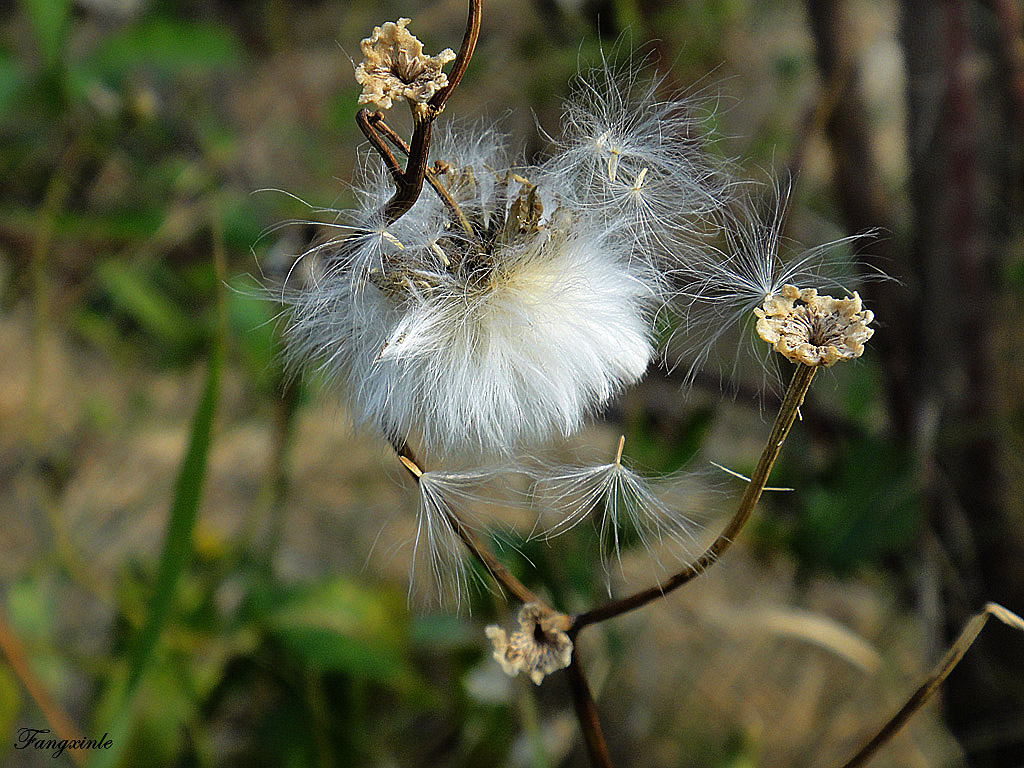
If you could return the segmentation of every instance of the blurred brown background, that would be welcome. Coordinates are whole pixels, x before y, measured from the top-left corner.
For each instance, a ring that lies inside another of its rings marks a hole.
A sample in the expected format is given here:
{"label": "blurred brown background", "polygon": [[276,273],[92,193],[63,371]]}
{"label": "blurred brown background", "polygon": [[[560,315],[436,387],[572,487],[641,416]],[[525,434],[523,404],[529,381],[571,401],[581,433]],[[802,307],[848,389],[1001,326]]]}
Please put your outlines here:
{"label": "blurred brown background", "polygon": [[[19,728],[50,728],[57,710],[83,735],[116,734],[117,750],[85,754],[91,765],[188,766],[584,766],[564,681],[556,674],[540,688],[504,677],[490,657],[482,627],[509,616],[504,600],[482,589],[459,614],[421,597],[406,601],[415,500],[378,436],[352,432],[339,401],[317,381],[289,382],[279,368],[274,303],[257,294],[258,280],[282,274],[310,236],[309,226],[273,227],[289,220],[329,220],[316,208],[345,206],[360,136],[354,124],[358,43],[377,24],[406,15],[429,52],[459,45],[466,9],[459,3],[111,0],[0,0],[0,646],[0,761],[13,766],[52,765],[49,753],[14,749]],[[745,537],[712,572],[672,597],[582,638],[616,764],[636,766],[837,766],[904,700],[970,615],[991,599],[1024,611],[1024,356],[1021,228],[1024,50],[1018,0],[755,2],[751,0],[509,0],[485,3],[482,36],[470,70],[442,118],[499,119],[528,155],[543,152],[573,74],[607,56],[647,58],[673,86],[716,100],[717,148],[762,179],[766,169],[794,180],[788,236],[809,245],[874,229],[852,268],[895,277],[861,288],[879,321],[865,359],[819,378],[772,480],[797,491],[767,497]],[[623,431],[633,460],[657,473],[716,462],[750,471],[774,407],[755,365],[725,375],[713,367],[685,392],[675,376],[653,372],[570,448],[605,456]],[[877,757],[876,766],[1024,766],[1024,638],[992,625],[931,705]],[[512,569],[568,612],[591,606],[607,594],[591,530],[503,553]],[[723,490],[701,519],[711,537],[738,493],[727,477],[714,478]],[[651,578],[642,548],[626,555],[623,575],[638,587]],[[527,533],[530,519],[498,520]]]}

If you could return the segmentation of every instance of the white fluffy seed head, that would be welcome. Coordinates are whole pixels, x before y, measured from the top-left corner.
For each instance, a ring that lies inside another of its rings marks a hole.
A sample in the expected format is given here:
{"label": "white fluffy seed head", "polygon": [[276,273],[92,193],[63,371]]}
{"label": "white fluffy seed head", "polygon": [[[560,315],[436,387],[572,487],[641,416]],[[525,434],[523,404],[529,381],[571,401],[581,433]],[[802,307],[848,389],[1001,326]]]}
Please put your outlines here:
{"label": "white fluffy seed head", "polygon": [[424,455],[440,457],[511,453],[576,429],[618,391],[640,379],[653,356],[655,339],[672,332],[666,322],[681,317],[676,336],[696,371],[722,334],[786,282],[820,286],[806,274],[815,271],[827,249],[819,248],[784,266],[777,255],[783,195],[771,216],[756,216],[730,175],[729,164],[708,147],[707,108],[695,99],[663,99],[658,81],[644,78],[637,69],[618,70],[605,60],[597,69],[581,75],[563,113],[563,132],[549,157],[537,165],[512,164],[504,135],[484,124],[469,126],[440,122],[435,128],[429,168],[445,196],[426,186],[410,210],[386,227],[382,212],[395,189],[390,175],[373,155],[356,190],[357,207],[338,216],[339,238],[313,249],[319,264],[307,286],[284,293],[293,310],[286,332],[289,359],[296,368],[312,360],[346,393],[355,421],[383,430],[392,441],[412,440]]}
{"label": "white fluffy seed head", "polygon": [[[519,255],[474,295],[415,296],[392,328],[378,366],[381,384],[396,374],[403,384],[391,390],[392,400],[384,419],[401,412],[409,414],[388,426],[395,431],[416,425],[427,445],[440,446],[444,451],[501,449],[544,438],[554,430],[566,434],[576,430],[584,414],[608,399],[616,390],[642,377],[652,353],[643,311],[645,286],[620,266],[608,261],[599,244],[586,237],[570,237],[559,243],[541,243]],[[418,408],[425,413],[416,424]],[[367,402],[368,410],[379,405]]]}
{"label": "white fluffy seed head", "polygon": [[291,328],[293,343],[316,347],[333,372],[342,375],[358,420],[382,426],[391,437],[402,440],[416,433],[427,450],[437,454],[508,451],[555,433],[570,434],[586,414],[644,374],[652,354],[646,308],[651,291],[627,266],[609,259],[599,244],[582,232],[551,242],[547,237],[510,259],[485,284],[468,289],[454,281],[431,287],[412,285],[407,296],[396,302],[374,286],[364,287],[363,293],[312,305]]}
{"label": "white fluffy seed head", "polygon": [[651,325],[661,291],[660,274],[636,259],[615,232],[589,211],[563,204],[557,190],[534,185],[529,179],[546,177],[537,168],[509,168],[500,136],[491,130],[440,131],[434,152],[444,164],[438,176],[473,230],[465,231],[429,187],[406,215],[384,228],[378,212],[388,193],[387,181],[377,172],[369,173],[360,209],[348,215],[355,233],[337,241],[333,251],[323,250],[322,266],[312,284],[286,295],[293,308],[286,334],[290,359],[298,364],[311,358],[346,391],[356,421],[380,427],[394,442],[413,438],[425,454],[446,457],[513,452],[557,434],[569,434],[619,390],[642,377],[652,356]]}
{"label": "white fluffy seed head", "polygon": [[670,260],[690,234],[702,229],[701,219],[724,206],[729,198],[732,184],[725,160],[708,151],[707,108],[695,97],[662,98],[663,81],[644,77],[639,68],[618,69],[603,58],[601,66],[579,75],[563,113],[563,134],[556,142],[557,150],[545,164],[544,169],[563,184],[565,196],[581,207],[592,211],[634,244],[635,255],[656,263]]}

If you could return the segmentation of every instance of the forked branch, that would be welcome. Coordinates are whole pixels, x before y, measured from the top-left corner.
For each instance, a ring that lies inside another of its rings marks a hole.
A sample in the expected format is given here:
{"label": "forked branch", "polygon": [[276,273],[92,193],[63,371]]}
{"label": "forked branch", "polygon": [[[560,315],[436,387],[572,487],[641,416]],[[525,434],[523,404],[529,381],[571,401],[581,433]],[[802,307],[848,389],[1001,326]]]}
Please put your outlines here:
{"label": "forked branch", "polygon": [[[482,11],[482,0],[470,0],[466,31],[459,51],[455,59],[446,85],[435,93],[431,99],[424,104],[413,105],[414,131],[408,146],[406,166],[404,172],[376,128],[383,123],[382,119],[372,117],[368,110],[360,109],[355,119],[361,130],[384,161],[396,185],[396,191],[386,205],[383,213],[384,225],[388,226],[410,210],[420,195],[427,174],[432,125],[461,80],[469,64],[479,36]],[[391,129],[386,128],[389,137],[398,137]]]}
{"label": "forked branch", "polygon": [[[453,218],[470,237],[475,235],[471,225],[463,212],[448,190],[437,177],[437,172],[428,167],[425,173],[425,178],[449,210]],[[410,153],[410,147],[385,121],[383,114],[378,112],[368,114],[357,114],[357,121],[365,120],[368,124],[364,131],[373,130],[381,135],[408,157]],[[392,166],[388,159],[394,160],[393,155],[386,146],[382,150],[378,150],[390,170]],[[381,136],[375,135],[371,140],[375,147]],[[395,160],[394,166],[400,178],[402,171]],[[393,178],[396,172],[392,171]],[[365,113],[366,109],[359,112]],[[364,123],[360,122],[361,128]]]}

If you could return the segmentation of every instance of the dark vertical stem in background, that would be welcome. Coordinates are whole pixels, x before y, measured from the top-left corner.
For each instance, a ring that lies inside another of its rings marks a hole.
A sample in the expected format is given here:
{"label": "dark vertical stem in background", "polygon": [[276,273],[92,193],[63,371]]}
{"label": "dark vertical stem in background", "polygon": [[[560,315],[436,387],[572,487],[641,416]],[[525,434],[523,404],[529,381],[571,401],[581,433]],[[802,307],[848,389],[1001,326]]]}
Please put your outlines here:
{"label": "dark vertical stem in background", "polygon": [[824,88],[834,84],[839,90],[825,125],[826,137],[831,148],[834,167],[834,188],[849,232],[855,233],[878,229],[882,234],[867,245],[863,259],[868,270],[879,269],[900,281],[867,284],[862,291],[879,321],[880,330],[872,340],[872,348],[882,357],[890,419],[897,435],[909,435],[914,412],[914,388],[912,384],[920,319],[913,313],[912,302],[916,294],[915,275],[895,240],[898,229],[874,156],[872,127],[861,90],[861,78],[845,34],[845,0],[807,0],[809,20],[816,47],[816,56]]}
{"label": "dark vertical stem in background", "polygon": [[[956,343],[963,355],[961,368],[967,380],[940,431],[940,469],[949,479],[953,494],[945,494],[933,508],[939,535],[965,588],[962,602],[951,601],[946,637],[984,600],[996,600],[1018,608],[1024,605],[1024,521],[1019,498],[1011,505],[1002,466],[1004,424],[999,412],[997,386],[1001,372],[996,366],[1017,365],[1020,358],[998,361],[995,354],[1001,330],[1019,339],[1019,323],[1000,329],[1003,294],[999,282],[1010,234],[1013,164],[1005,152],[1013,144],[1007,104],[993,56],[994,38],[992,24],[978,25],[976,46],[971,45],[972,19],[968,9],[979,9],[960,0],[945,3],[946,75],[948,91],[945,114],[949,120],[950,232],[947,236],[952,252],[952,282],[967,292],[956,296],[967,310]],[[949,681],[945,703],[952,725],[961,734],[977,766],[1024,765],[1024,652],[1018,644],[1004,642],[1001,634],[981,637],[977,650]],[[955,546],[961,541],[962,516],[966,518],[974,545],[964,558]],[[969,223],[974,229],[961,232],[960,222]],[[989,66],[979,70],[979,60]]]}
{"label": "dark vertical stem in background", "polygon": [[1017,0],[987,0],[986,4],[992,11],[998,47],[999,79],[1005,90],[1005,99],[1010,111],[1009,121],[1016,133],[1017,143],[1013,148],[1016,159],[1014,168],[1019,175],[1021,162],[1019,157],[1021,140],[1024,136],[1024,18]]}
{"label": "dark vertical stem in background", "polygon": [[[843,0],[806,0],[823,81],[829,82],[846,66],[851,72],[825,129],[832,152],[836,193],[850,232],[881,226],[894,236],[872,244],[871,250],[883,258],[876,264],[902,282],[867,287],[881,325],[874,340],[882,354],[894,438],[918,456],[924,515],[950,566],[943,579],[946,641],[989,598],[1018,609],[1024,602],[1024,522],[1019,501],[1008,498],[1003,470],[1005,422],[999,412],[997,386],[1001,371],[1020,362],[1004,357],[997,367],[993,352],[1001,334],[999,274],[1018,197],[1009,192],[1015,172],[1011,126],[1016,83],[1012,53],[1022,30],[1005,30],[1008,16],[998,0],[988,0],[994,13],[982,13],[980,4],[966,0],[901,0],[901,34],[906,66],[911,220],[905,237],[895,223],[872,155],[874,135],[860,90],[855,54],[844,27],[849,4]],[[986,638],[949,679],[945,701],[949,721],[976,766],[1024,765],[1024,688],[1021,684],[1024,654],[1017,643],[1000,644],[999,631]],[[999,59],[1011,70],[999,76]]]}
{"label": "dark vertical stem in background", "polygon": [[[959,0],[903,0],[902,31],[908,75],[908,136],[914,233],[911,255],[920,275],[923,358],[917,378],[922,405],[916,438],[924,467],[923,498],[927,519],[951,567],[943,584],[948,640],[984,600],[993,599],[1018,608],[1024,600],[1024,542],[1019,501],[1009,504],[1002,468],[1003,424],[998,410],[996,386],[1000,373],[993,355],[998,334],[999,272],[1007,241],[1009,210],[1004,187],[1010,165],[1002,154],[1009,145],[1007,112],[984,65],[993,63],[991,24],[986,28],[975,4]],[[1022,731],[1024,651],[995,633],[980,640],[977,649],[949,679],[945,692],[947,718],[975,766],[1024,765],[1024,735]],[[1018,365],[1016,360],[1004,360],[1000,365]]]}
{"label": "dark vertical stem in background", "polygon": [[261,500],[265,503],[266,519],[258,522],[266,523],[265,542],[262,549],[264,563],[271,570],[274,558],[283,538],[286,527],[286,512],[285,503],[289,488],[288,462],[295,435],[295,422],[301,398],[301,385],[299,381],[293,379],[282,382],[282,392],[274,405],[271,452],[265,477],[265,484],[261,492]]}
{"label": "dark vertical stem in background", "polygon": [[[924,495],[928,519],[951,566],[944,588],[947,638],[983,600],[994,599],[1016,607],[1024,602],[1024,556],[1019,503],[1010,505],[1000,461],[1000,422],[996,404],[997,371],[992,355],[998,331],[995,312],[999,304],[998,271],[1008,240],[1007,158],[999,156],[1009,144],[1007,115],[990,81],[983,81],[984,63],[992,63],[990,33],[972,13],[978,7],[961,0],[904,0],[902,27],[906,57],[912,204],[914,216],[913,260],[920,265],[924,295],[925,336],[921,380],[936,419],[934,431],[920,434],[926,469]],[[980,639],[977,649],[949,678],[945,691],[946,717],[976,766],[1024,765],[1024,734],[1021,730],[1024,690],[1020,683],[1024,657],[1019,647],[995,634]]]}

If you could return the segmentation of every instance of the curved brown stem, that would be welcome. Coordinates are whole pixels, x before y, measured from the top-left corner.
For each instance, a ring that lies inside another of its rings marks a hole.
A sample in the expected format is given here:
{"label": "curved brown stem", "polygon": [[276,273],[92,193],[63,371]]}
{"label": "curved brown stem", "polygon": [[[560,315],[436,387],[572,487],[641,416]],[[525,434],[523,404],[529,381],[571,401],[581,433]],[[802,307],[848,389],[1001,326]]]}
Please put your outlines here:
{"label": "curved brown stem", "polygon": [[773,428],[758,463],[735,514],[725,529],[699,558],[660,584],[575,616],[569,633],[572,638],[584,627],[631,611],[665,595],[690,581],[713,565],[728,548],[748,521],[766,484],[770,473],[812,381],[816,368],[800,364],[795,372],[786,392]]}
{"label": "curved brown stem", "polygon": [[[425,178],[448,209],[452,216],[470,237],[475,235],[471,225],[463,212],[449,192],[438,179],[435,172],[428,168],[425,173]],[[407,156],[410,154],[410,147],[384,120],[384,115],[378,111],[369,115],[369,123],[368,128],[375,129],[396,147]]]}
{"label": "curved brown stem", "polygon": [[479,36],[482,13],[482,0],[470,0],[468,14],[466,31],[461,46],[448,77],[448,85],[436,92],[430,102],[430,106],[435,110],[435,115],[441,111],[450,96],[461,80],[468,66],[476,45]]}
{"label": "curved brown stem", "polygon": [[[481,563],[494,579],[510,593],[524,603],[536,603],[553,613],[551,608],[518,580],[484,544],[460,517],[453,511],[445,509],[444,514],[447,521],[477,561]],[[403,465],[414,481],[418,484],[424,472],[412,451],[406,443],[392,445]]]}
{"label": "curved brown stem", "polygon": [[579,657],[579,648],[574,648],[570,664],[567,671],[574,708],[581,728],[591,765],[595,768],[612,768],[612,763],[599,721],[594,700]]}
{"label": "curved brown stem", "polygon": [[412,208],[420,194],[428,165],[429,148],[433,122],[436,115],[425,114],[417,117],[405,172],[396,183],[397,187],[396,191],[385,207],[383,216],[386,227],[398,219]]}
{"label": "curved brown stem", "polygon": [[988,603],[982,612],[971,618],[953,644],[928,677],[914,692],[903,706],[856,755],[843,764],[842,768],[858,768],[866,764],[895,734],[934,694],[945,679],[966,653],[982,630],[990,617],[994,616],[1009,626],[1024,631],[1024,620],[1005,608],[995,603]]}
{"label": "curved brown stem", "polygon": [[402,171],[396,159],[379,134],[365,109],[357,111],[357,123],[376,151],[380,154],[388,168],[396,185],[396,191],[386,205],[383,213],[384,225],[388,226],[410,210],[420,195],[427,170],[432,125],[464,75],[474,51],[479,34],[482,12],[482,0],[470,0],[466,32],[449,76],[447,85],[436,92],[428,103],[413,105],[414,131],[409,147],[406,169]]}
{"label": "curved brown stem", "polygon": [[375,119],[380,113],[376,112],[372,113],[363,108],[356,112],[356,123],[374,148],[382,158],[396,185],[401,186],[404,173],[396,158],[377,131],[377,126],[381,123],[381,119]]}
{"label": "curved brown stem", "polygon": [[[58,739],[74,742],[80,741],[81,737],[71,719],[56,701],[52,698],[33,672],[26,653],[20,640],[9,626],[2,611],[0,611],[0,651],[37,705]],[[86,761],[86,753],[77,747],[67,749],[76,766],[84,765]]]}
{"label": "curved brown stem", "polygon": [[397,148],[407,156],[410,150],[408,145],[395,130],[388,125],[382,112],[373,112],[368,117],[369,123]]}

